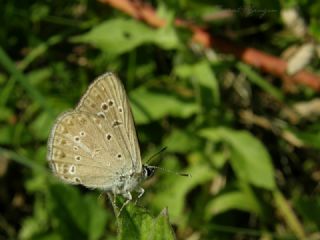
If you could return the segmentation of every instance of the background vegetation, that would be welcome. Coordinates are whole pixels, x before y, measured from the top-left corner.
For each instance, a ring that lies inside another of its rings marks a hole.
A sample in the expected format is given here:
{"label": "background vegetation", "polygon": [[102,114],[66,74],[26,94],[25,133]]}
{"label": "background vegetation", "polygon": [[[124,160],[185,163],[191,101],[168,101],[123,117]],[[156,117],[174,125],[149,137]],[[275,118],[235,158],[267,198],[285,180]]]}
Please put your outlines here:
{"label": "background vegetation", "polygon": [[[220,53],[191,42],[191,32],[184,28],[175,27],[172,23],[175,16],[187,19],[204,26],[213,35],[217,34],[247,46],[252,46],[279,57],[293,47],[311,43],[316,47],[320,37],[320,4],[316,1],[293,0],[289,1],[208,1],[174,0],[149,2],[168,23],[164,28],[155,29],[101,2],[83,0],[77,1],[14,1],[1,1],[0,58],[0,239],[190,239],[320,239],[320,200],[319,191],[320,167],[319,163],[320,127],[317,91],[261,72],[229,54]],[[157,164],[169,170],[188,172],[193,178],[186,178],[158,171],[155,176],[144,184],[146,193],[137,206],[130,205],[117,222],[111,205],[106,196],[99,197],[100,191],[62,184],[51,175],[46,162],[46,143],[50,129],[59,113],[74,107],[89,84],[106,71],[115,71],[125,84],[132,106],[143,157],[145,160],[164,146],[168,147]],[[283,13],[289,8],[297,10],[298,18],[303,21],[306,34],[300,35],[286,23]],[[319,74],[319,56],[315,50],[314,57],[307,60],[307,69]],[[263,15],[258,10],[267,10]]]}

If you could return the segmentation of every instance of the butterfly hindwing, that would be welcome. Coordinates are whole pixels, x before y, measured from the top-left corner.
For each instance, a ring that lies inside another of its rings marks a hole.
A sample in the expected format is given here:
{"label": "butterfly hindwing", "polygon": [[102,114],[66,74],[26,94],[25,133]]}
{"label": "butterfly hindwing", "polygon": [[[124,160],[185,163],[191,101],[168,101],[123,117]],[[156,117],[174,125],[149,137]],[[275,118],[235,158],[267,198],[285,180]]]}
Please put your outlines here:
{"label": "butterfly hindwing", "polygon": [[120,173],[132,169],[121,159],[129,155],[117,140],[117,138],[109,137],[115,135],[115,131],[110,126],[102,124],[102,119],[96,115],[88,113],[76,111],[72,111],[63,114],[59,117],[52,131],[48,144],[49,149],[47,158],[50,162],[51,167],[54,173],[64,181],[75,184],[81,184],[88,187],[95,187],[104,189],[108,189],[116,181]]}

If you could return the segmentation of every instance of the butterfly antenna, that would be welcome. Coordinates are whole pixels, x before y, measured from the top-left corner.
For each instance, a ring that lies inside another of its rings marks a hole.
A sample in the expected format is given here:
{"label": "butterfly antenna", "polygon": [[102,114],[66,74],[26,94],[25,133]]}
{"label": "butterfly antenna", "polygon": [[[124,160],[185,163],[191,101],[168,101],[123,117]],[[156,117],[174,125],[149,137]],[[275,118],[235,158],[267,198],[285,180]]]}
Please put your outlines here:
{"label": "butterfly antenna", "polygon": [[158,169],[168,173],[170,173],[181,176],[188,177],[192,177],[192,176],[191,174],[178,172],[172,171],[161,167],[155,166],[147,166],[150,168]]}
{"label": "butterfly antenna", "polygon": [[186,173],[182,173],[173,171],[160,167],[156,166],[152,166],[148,165],[149,162],[157,156],[159,155],[167,149],[166,145],[165,147],[164,147],[158,152],[153,155],[148,159],[144,165],[148,166],[149,168],[158,169],[164,172],[170,173],[181,176],[190,177],[191,177],[191,174]]}
{"label": "butterfly antenna", "polygon": [[164,147],[158,152],[153,155],[146,161],[146,165],[157,156],[159,155],[167,149],[166,145],[165,147]]}

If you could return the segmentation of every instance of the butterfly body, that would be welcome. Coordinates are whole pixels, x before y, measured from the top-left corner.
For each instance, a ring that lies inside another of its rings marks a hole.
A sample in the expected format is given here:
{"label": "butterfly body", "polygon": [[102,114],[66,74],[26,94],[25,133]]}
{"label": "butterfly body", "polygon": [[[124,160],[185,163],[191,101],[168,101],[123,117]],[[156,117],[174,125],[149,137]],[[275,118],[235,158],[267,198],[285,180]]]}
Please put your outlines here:
{"label": "butterfly body", "polygon": [[154,168],[147,166],[143,166],[141,161],[140,150],[128,99],[121,81],[113,73],[106,73],[94,81],[81,99],[77,107],[73,110],[65,113],[58,117],[49,137],[47,158],[54,174],[67,183],[75,184],[79,184],[89,188],[96,188],[105,191],[110,191],[114,194],[121,194],[130,201],[132,199],[131,193],[134,189],[142,195],[144,190],[138,186],[144,180],[153,173]]}
{"label": "butterfly body", "polygon": [[[130,174],[121,174],[117,175],[120,177],[116,181],[112,190],[112,192],[116,193],[117,194],[126,194],[127,192],[131,192],[137,188],[141,182],[147,178],[148,176],[145,172],[141,173],[134,173],[134,172]],[[106,189],[104,190],[108,190],[110,189]]]}

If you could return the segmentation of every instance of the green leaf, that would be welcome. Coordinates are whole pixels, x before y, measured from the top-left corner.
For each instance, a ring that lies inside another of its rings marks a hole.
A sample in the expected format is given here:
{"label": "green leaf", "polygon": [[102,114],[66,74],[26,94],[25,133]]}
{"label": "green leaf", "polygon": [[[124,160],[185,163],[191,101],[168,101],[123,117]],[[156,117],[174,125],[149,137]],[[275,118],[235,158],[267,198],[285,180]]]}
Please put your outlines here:
{"label": "green leaf", "polygon": [[64,239],[92,239],[92,240],[101,238],[107,223],[107,212],[103,209],[101,205],[97,203],[98,197],[87,195],[82,196],[76,188],[62,184],[55,184],[50,187],[51,198],[49,203],[50,203],[51,218],[56,222],[54,230],[58,231],[63,238]]}
{"label": "green leaf", "polygon": [[162,48],[167,49],[173,49],[178,47],[179,43],[176,33],[172,27],[168,26],[158,29],[154,29],[147,26],[137,21],[124,19],[119,18],[103,22],[90,30],[89,32],[79,36],[73,37],[71,40],[74,42],[89,43],[111,55],[119,55],[128,52],[137,47],[144,44],[152,43],[157,45]]}
{"label": "green leaf", "polygon": [[302,130],[297,129],[293,127],[288,127],[287,130],[291,131],[294,135],[298,137],[298,139],[303,141],[304,143],[305,144],[313,147],[319,149],[320,147],[320,126],[319,122],[316,121],[316,122],[312,124],[312,123]]}
{"label": "green leaf", "polygon": [[315,230],[314,230],[315,232],[317,228],[320,229],[320,197],[318,193],[318,196],[310,196],[312,197],[304,196],[298,197],[300,198],[296,200],[295,203],[296,208],[305,221],[309,223],[312,227],[312,224]]}
{"label": "green leaf", "polygon": [[10,58],[4,50],[0,47],[0,63],[7,72],[11,74],[11,77],[14,77],[20,84],[28,93],[33,100],[41,106],[50,114],[52,115],[52,111],[51,110],[47,104],[46,99],[42,93],[35,88],[35,87],[30,84],[27,78],[16,66],[14,62]]}
{"label": "green leaf", "polygon": [[167,151],[181,153],[186,153],[199,148],[201,143],[200,138],[189,131],[185,131],[178,129],[176,129],[166,138],[163,144],[164,146],[168,146],[168,147]]}
{"label": "green leaf", "polygon": [[108,216],[99,204],[95,204],[96,200],[97,202],[97,197],[94,195],[86,195],[84,199],[85,202],[88,207],[88,211],[90,216],[89,219],[89,223],[87,227],[88,229],[88,239],[93,240],[100,239],[103,234],[104,233],[108,218]]}
{"label": "green leaf", "polygon": [[210,201],[206,207],[205,213],[208,220],[212,215],[220,214],[227,211],[235,209],[248,212],[253,213],[263,218],[263,211],[260,205],[258,200],[251,189],[248,185],[242,184],[243,186],[239,190],[235,191],[225,192],[215,197]]}
{"label": "green leaf", "polygon": [[30,216],[24,219],[22,226],[20,229],[19,234],[19,239],[34,239],[34,236],[39,235],[37,234],[43,233],[47,230],[48,226],[49,215],[47,210],[44,205],[44,204],[41,200],[41,198],[37,197],[34,202],[34,210],[32,218],[31,216]]}
{"label": "green leaf", "polygon": [[251,183],[256,186],[268,189],[274,189],[275,187],[274,170],[270,156],[266,149],[260,141],[250,133],[246,131],[238,131],[227,128],[208,128],[200,131],[200,135],[210,140],[215,141],[219,139],[227,143],[230,148],[231,152],[231,157],[230,159],[232,167],[238,177],[243,180]]}
{"label": "green leaf", "polygon": [[52,126],[52,124],[48,124],[48,123],[52,123],[52,116],[47,112],[43,112],[37,116],[30,126],[30,129],[33,134],[39,139],[41,140],[45,140],[47,139],[50,132],[50,130]]}
{"label": "green leaf", "polygon": [[176,239],[172,228],[170,224],[168,210],[167,208],[164,208],[157,218],[155,222],[153,238],[155,240],[159,240]]}
{"label": "green leaf", "polygon": [[14,126],[6,125],[8,126],[1,126],[0,129],[0,144],[4,145],[5,144],[11,144],[12,142],[12,137],[14,133]]}
{"label": "green leaf", "polygon": [[[0,146],[0,156],[4,157],[2,158],[7,158],[20,164],[31,169],[38,171],[45,174],[49,174],[48,173],[47,169],[43,167],[36,162],[22,155],[17,154],[15,151],[12,151],[7,149]],[[34,153],[34,150],[33,151]]]}
{"label": "green leaf", "polygon": [[274,97],[279,100],[283,100],[285,98],[284,97],[281,91],[268,82],[267,81],[267,80],[263,78],[255,71],[250,67],[247,65],[240,62],[236,65],[239,70],[247,75],[249,81],[258,86],[265,91]]}
{"label": "green leaf", "polygon": [[311,35],[312,33],[312,36],[320,41],[320,24],[317,17],[316,18],[312,18],[309,26],[309,31]]}
{"label": "green leaf", "polygon": [[40,68],[36,70],[34,70],[32,71],[27,74],[26,73],[26,78],[27,76],[29,82],[32,86],[36,86],[42,84],[46,81],[51,77],[53,73],[51,68]]}
{"label": "green leaf", "polygon": [[277,211],[284,221],[288,227],[297,237],[297,239],[306,239],[306,235],[304,227],[295,212],[291,205],[282,193],[282,192],[277,189],[273,191],[273,194],[274,204],[277,210]]}
{"label": "green leaf", "polygon": [[6,107],[5,106],[9,99],[13,94],[15,87],[16,83],[16,79],[12,77],[8,79],[7,78],[6,84],[3,86],[1,86],[0,97],[0,106]]}
{"label": "green leaf", "polygon": [[50,47],[59,43],[65,39],[60,35],[54,35],[52,36],[44,42],[40,44],[31,50],[26,56],[19,64],[19,68],[23,70],[27,68],[30,64],[39,58],[49,52],[48,51],[48,50]]}
{"label": "green leaf", "polygon": [[[52,206],[51,211],[52,218],[61,223],[55,229],[65,238],[73,237],[80,238],[86,238],[87,227],[89,223],[88,218],[89,218],[87,206],[84,201],[79,192],[74,188],[70,186],[64,185],[54,185],[50,187],[51,195],[51,200],[50,202]],[[81,208],[81,214],[78,213]]]}
{"label": "green leaf", "polygon": [[118,240],[142,240],[175,239],[172,229],[169,222],[168,213],[167,209],[164,209],[157,218],[153,218],[146,210],[135,206],[133,204],[129,204],[121,213],[118,219],[119,231]]}
{"label": "green leaf", "polygon": [[[194,76],[197,80],[200,85],[208,89],[212,92],[213,104],[215,105],[219,104],[220,100],[219,87],[218,83],[213,71],[212,71],[211,67],[207,61],[203,61],[193,66],[193,74]],[[205,94],[205,92],[202,93]]]}
{"label": "green leaf", "polygon": [[186,118],[190,116],[198,111],[198,106],[194,103],[189,101],[183,100],[174,95],[162,92],[158,92],[147,90],[144,88],[140,88],[135,90],[130,93],[130,100],[134,117],[136,123],[141,124],[149,123],[149,122],[160,119],[168,115],[176,117]]}
{"label": "green leaf", "polygon": [[[203,101],[207,104],[211,102],[216,105],[220,103],[220,98],[219,87],[218,82],[214,73],[210,65],[207,61],[202,61],[195,64],[186,64],[180,65],[175,68],[175,73],[179,76],[183,78],[190,78],[195,81],[194,82],[202,87],[201,91],[201,95],[203,99]],[[211,100],[209,97],[206,90],[210,90],[211,94],[210,95]]]}
{"label": "green leaf", "polygon": [[206,164],[197,163],[199,164],[194,165],[184,170],[185,173],[191,174],[191,177],[189,178],[173,175],[171,176],[167,176],[163,183],[159,187],[159,191],[154,197],[153,203],[157,209],[161,209],[162,207],[167,206],[170,213],[171,218],[176,222],[183,212],[185,204],[185,198],[189,191],[190,191],[195,187],[208,181],[213,178],[216,174],[214,170],[210,168],[211,167]]}
{"label": "green leaf", "polygon": [[10,117],[13,117],[13,113],[14,114],[12,110],[12,109],[5,107],[1,107],[0,105],[0,113],[1,111],[0,117],[0,121],[5,121],[9,120]]}
{"label": "green leaf", "polygon": [[173,28],[169,25],[168,24],[167,26],[160,28],[157,30],[156,31],[152,37],[151,36],[150,42],[157,44],[160,47],[167,50],[174,49],[178,48],[179,44],[179,40],[177,35],[175,29]]}

